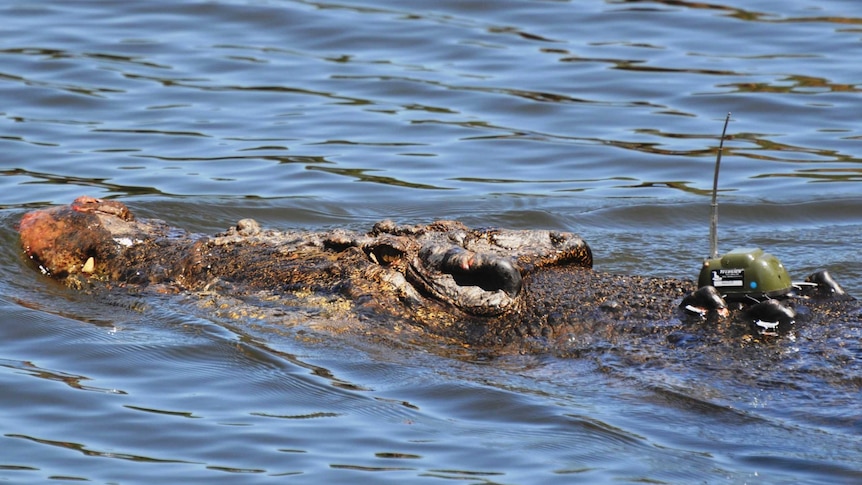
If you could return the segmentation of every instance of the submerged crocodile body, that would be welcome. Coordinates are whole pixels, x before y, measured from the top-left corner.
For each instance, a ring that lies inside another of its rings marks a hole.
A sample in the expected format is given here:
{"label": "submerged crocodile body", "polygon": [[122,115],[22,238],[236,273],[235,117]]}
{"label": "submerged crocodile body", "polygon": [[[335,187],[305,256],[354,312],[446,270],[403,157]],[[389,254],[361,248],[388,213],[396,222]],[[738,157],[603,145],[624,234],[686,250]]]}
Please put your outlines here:
{"label": "submerged crocodile body", "polygon": [[[81,196],[70,205],[34,211],[23,216],[18,231],[26,254],[42,272],[74,286],[101,285],[167,292],[204,292],[213,290],[260,302],[278,299],[292,308],[321,308],[337,304],[345,310],[336,317],[356,322],[393,321],[470,347],[534,349],[574,352],[586,341],[614,341],[619,336],[653,339],[660,343],[678,344],[709,327],[708,335],[732,339],[751,333],[751,317],[735,308],[726,319],[716,314],[726,309],[723,300],[692,315],[681,309],[698,307],[701,295],[692,281],[607,274],[593,270],[591,248],[578,236],[568,232],[471,229],[451,220],[404,227],[388,221],[377,223],[368,234],[347,231],[311,232],[262,230],[256,222],[246,218],[225,232],[211,236],[190,234],[158,220],[138,220],[123,203]],[[819,290],[828,298],[807,299],[803,317],[814,321],[848,311],[835,299],[847,300],[837,283]]]}

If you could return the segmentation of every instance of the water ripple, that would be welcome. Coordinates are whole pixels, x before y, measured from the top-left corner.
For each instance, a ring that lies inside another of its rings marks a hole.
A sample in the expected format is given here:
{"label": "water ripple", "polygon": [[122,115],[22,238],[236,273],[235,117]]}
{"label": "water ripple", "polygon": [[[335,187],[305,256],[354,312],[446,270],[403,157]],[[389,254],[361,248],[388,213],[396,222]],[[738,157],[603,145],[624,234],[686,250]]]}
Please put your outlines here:
{"label": "water ripple", "polygon": [[824,343],[818,355],[794,354],[792,342],[727,351],[753,370],[730,376],[684,349],[668,349],[662,365],[637,353],[636,342],[616,346],[585,336],[582,357],[559,361],[540,355],[484,360],[409,349],[380,348],[316,335],[307,316],[285,312],[281,319],[227,318],[180,300],[103,298],[57,287],[27,267],[13,229],[25,209],[70,201],[83,193],[127,201],[141,217],[160,217],[189,230],[212,233],[250,216],[272,227],[365,229],[384,217],[410,223],[457,217],[470,224],[579,231],[592,244],[600,268],[630,274],[692,276],[705,252],[706,209],[724,113],[733,112],[721,173],[722,245],[765,245],[799,276],[825,266],[853,293],[861,290],[858,238],[862,173],[858,109],[861,9],[851,2],[802,0],[752,5],[732,1],[622,0],[567,2],[342,0],[155,2],[88,2],[7,3],[0,10],[10,22],[0,52],[0,147],[5,155],[0,163],[0,308],[0,377],[4,413],[0,476],[16,481],[78,480],[149,483],[169,475],[180,481],[263,481],[285,475],[316,482],[395,481],[547,482],[850,481],[859,478],[859,349],[856,319],[841,328],[802,329],[798,337]]}

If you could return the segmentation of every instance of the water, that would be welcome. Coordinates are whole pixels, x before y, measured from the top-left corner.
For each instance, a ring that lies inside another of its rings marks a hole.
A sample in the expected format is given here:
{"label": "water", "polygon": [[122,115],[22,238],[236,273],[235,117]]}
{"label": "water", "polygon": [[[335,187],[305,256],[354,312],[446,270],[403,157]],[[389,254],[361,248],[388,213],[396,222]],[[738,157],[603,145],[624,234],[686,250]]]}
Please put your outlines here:
{"label": "water", "polygon": [[862,130],[858,122],[859,60],[862,49],[862,5],[847,1],[730,2],[567,1],[346,2],[265,1],[153,2],[9,2],[0,6],[4,26],[0,38],[0,200],[2,277],[0,281],[0,479],[14,483],[85,481],[100,483],[202,482],[403,483],[628,483],[849,483],[862,480],[862,376],[859,326],[848,328],[840,347],[812,362],[794,355],[794,341],[741,349],[733,358],[757,360],[774,351],[785,368],[767,369],[756,383],[723,375],[721,367],[707,375],[629,362],[610,352],[566,360],[542,355],[458,358],[421,347],[326,338],[309,327],[222,320],[175,298],[102,298],[57,287],[23,265],[13,227],[30,208],[68,202],[80,194],[121,199],[141,216],[159,217],[194,231],[214,232],[248,216],[275,227],[364,229],[383,217],[413,223],[453,217],[472,225],[564,229],[580,233],[594,248],[597,267],[613,272],[692,277],[708,248],[706,227],[714,157],[724,115],[733,112],[721,170],[720,246],[759,245],[778,255],[797,278],[825,266],[853,293],[862,297],[860,249]]}

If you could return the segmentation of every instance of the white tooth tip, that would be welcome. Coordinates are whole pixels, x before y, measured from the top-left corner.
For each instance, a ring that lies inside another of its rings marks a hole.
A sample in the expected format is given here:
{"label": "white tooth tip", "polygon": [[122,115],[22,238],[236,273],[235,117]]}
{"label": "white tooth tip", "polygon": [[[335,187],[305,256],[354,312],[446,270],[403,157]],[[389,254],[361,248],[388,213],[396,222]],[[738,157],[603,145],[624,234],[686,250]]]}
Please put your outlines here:
{"label": "white tooth tip", "polygon": [[778,327],[779,323],[778,321],[774,322],[768,322],[760,320],[757,320],[755,323],[756,325],[761,327],[765,329],[766,330],[770,330],[775,328]]}
{"label": "white tooth tip", "polygon": [[85,273],[93,273],[95,269],[95,262],[93,257],[89,257],[87,261],[85,263],[82,268],[82,272]]}

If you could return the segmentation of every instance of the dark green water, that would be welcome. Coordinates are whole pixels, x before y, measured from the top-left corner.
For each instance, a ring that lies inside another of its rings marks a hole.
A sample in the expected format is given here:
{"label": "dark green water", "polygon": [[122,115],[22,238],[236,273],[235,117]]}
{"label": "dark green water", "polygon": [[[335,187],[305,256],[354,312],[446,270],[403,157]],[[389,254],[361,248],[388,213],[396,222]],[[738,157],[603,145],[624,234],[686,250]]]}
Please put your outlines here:
{"label": "dark green water", "polygon": [[859,60],[862,56],[862,4],[846,1],[727,2],[632,1],[354,2],[263,1],[153,2],[20,2],[3,4],[0,43],[0,260],[0,480],[16,483],[87,481],[99,483],[205,482],[398,483],[853,483],[862,480],[862,336],[858,318],[836,336],[836,347],[818,357],[798,352],[806,336],[742,349],[732,358],[781,362],[754,380],[726,374],[725,368],[688,373],[678,366],[631,365],[624,352],[594,349],[579,359],[515,355],[481,362],[452,359],[421,348],[395,348],[329,338],[276,322],[229,322],[168,297],[105,299],[59,288],[24,265],[13,227],[30,208],[69,202],[80,194],[121,199],[141,216],[158,217],[196,232],[220,231],[245,216],[275,228],[365,228],[385,217],[410,224],[451,217],[471,225],[563,229],[580,233],[594,247],[597,268],[621,273],[693,277],[708,249],[708,207],[715,155],[724,115],[733,112],[721,170],[721,248],[756,244],[779,256],[795,277],[826,267],[856,296],[862,296],[862,196],[862,126],[859,122]]}

